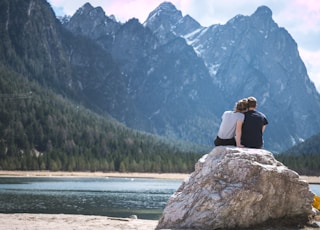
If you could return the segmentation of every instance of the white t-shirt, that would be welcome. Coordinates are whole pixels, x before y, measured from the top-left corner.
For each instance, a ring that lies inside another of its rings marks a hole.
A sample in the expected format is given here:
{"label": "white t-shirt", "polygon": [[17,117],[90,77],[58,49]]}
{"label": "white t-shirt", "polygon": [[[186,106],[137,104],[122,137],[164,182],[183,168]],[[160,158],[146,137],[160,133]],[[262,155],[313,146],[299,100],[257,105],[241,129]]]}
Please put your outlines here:
{"label": "white t-shirt", "polygon": [[237,121],[244,121],[244,114],[240,112],[229,111],[225,111],[222,116],[222,120],[218,133],[218,137],[222,139],[230,139],[234,137],[235,137],[236,125]]}

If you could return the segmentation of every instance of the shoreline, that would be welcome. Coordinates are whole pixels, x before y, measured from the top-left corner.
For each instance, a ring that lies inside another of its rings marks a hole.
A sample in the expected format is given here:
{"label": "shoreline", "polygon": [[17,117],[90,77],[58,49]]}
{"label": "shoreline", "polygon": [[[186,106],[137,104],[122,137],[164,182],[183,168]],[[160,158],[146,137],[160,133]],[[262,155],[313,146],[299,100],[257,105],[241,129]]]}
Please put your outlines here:
{"label": "shoreline", "polygon": [[320,184],[320,177],[318,176],[302,176],[304,175],[300,176],[300,179],[307,181],[309,184]]}
{"label": "shoreline", "polygon": [[[13,230],[39,229],[54,230],[103,230],[107,229],[120,230],[147,230],[156,229],[159,220],[129,219],[131,218],[118,218],[103,216],[85,215],[63,214],[41,214],[19,213],[10,214],[0,213],[0,217],[2,221],[0,223],[0,229]],[[297,227],[289,226],[284,228],[270,227],[266,228],[262,227],[256,228],[262,230],[268,229],[273,230],[281,229],[294,230],[312,230],[316,228],[307,224]],[[316,217],[314,221],[318,223],[320,217]]]}
{"label": "shoreline", "polygon": [[[18,171],[0,170],[0,177],[113,177],[136,178],[141,178],[160,179],[183,180],[187,178],[191,174],[179,173],[139,173],[135,172],[129,173],[130,172],[125,173],[115,172],[76,172],[54,171]],[[307,181],[310,184],[320,184],[320,176],[308,176],[300,175],[300,179]]]}
{"label": "shoreline", "polygon": [[134,172],[130,173],[110,172],[75,172],[53,171],[18,171],[0,170],[0,177],[114,177],[135,178],[139,178],[162,179],[183,180],[186,178],[191,174],[175,173],[140,173]]}
{"label": "shoreline", "polygon": [[85,215],[63,214],[42,214],[22,213],[18,213],[10,214],[0,213],[0,217],[2,221],[0,223],[0,229],[13,230],[37,229],[56,230],[103,230],[107,229],[120,230],[134,230],[146,230],[155,229],[158,223],[158,220],[131,219],[129,218],[116,218],[104,216]]}

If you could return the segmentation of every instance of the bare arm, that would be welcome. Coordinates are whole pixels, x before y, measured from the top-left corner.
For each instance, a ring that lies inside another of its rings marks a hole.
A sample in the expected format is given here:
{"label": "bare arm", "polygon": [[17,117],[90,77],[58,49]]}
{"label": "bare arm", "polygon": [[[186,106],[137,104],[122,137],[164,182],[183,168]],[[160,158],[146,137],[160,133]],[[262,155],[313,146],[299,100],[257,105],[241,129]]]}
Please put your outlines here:
{"label": "bare arm", "polygon": [[262,127],[262,133],[265,131],[266,125],[265,125],[263,126]]}
{"label": "bare arm", "polygon": [[242,131],[242,127],[243,121],[239,120],[238,120],[236,124],[236,135],[235,140],[236,138],[236,143],[237,147],[243,147],[245,146],[241,145],[241,139]]}

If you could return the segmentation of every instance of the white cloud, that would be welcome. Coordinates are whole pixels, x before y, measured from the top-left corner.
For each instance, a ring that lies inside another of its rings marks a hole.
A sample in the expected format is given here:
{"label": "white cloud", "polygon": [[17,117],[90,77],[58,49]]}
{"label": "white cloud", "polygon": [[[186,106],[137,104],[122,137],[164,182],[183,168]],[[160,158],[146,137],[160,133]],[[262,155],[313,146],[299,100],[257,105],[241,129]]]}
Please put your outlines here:
{"label": "white cloud", "polygon": [[308,71],[309,77],[312,76],[313,76],[311,79],[315,85],[319,92],[320,90],[320,50],[316,51],[311,51],[300,48],[299,51],[301,57]]}

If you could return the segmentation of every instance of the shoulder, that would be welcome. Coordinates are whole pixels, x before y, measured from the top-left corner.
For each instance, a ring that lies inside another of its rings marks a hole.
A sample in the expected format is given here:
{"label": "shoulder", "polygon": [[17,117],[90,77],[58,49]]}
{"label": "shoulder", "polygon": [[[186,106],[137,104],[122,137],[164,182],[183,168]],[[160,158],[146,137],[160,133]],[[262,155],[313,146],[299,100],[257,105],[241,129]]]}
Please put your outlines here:
{"label": "shoulder", "polygon": [[256,111],[256,113],[257,113],[262,117],[266,118],[265,114],[259,111]]}
{"label": "shoulder", "polygon": [[223,114],[223,116],[225,116],[233,113],[233,111],[225,111]]}
{"label": "shoulder", "polygon": [[243,114],[245,113],[237,112],[236,111],[235,116],[240,119],[244,119],[245,115]]}
{"label": "shoulder", "polygon": [[256,114],[260,114],[259,115],[263,121],[264,125],[267,125],[269,123],[266,116],[264,116],[266,115],[259,111],[255,111],[258,113]]}

